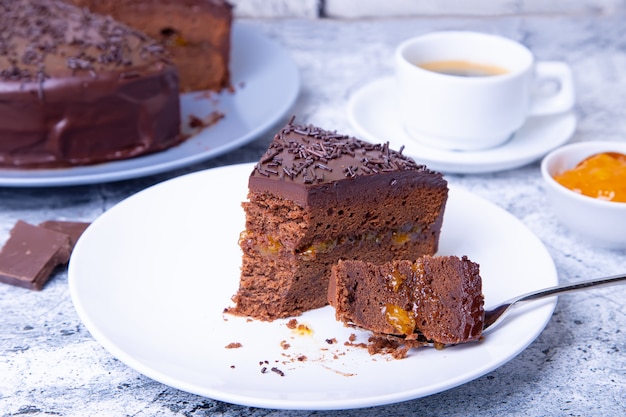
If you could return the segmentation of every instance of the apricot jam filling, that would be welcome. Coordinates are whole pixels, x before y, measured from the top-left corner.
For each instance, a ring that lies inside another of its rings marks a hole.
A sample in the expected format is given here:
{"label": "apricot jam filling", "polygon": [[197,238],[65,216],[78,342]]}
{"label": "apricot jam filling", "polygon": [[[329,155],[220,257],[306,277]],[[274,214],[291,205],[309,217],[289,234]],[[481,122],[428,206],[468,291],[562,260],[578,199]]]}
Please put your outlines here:
{"label": "apricot jam filling", "polygon": [[[281,242],[277,239],[271,236],[264,236],[263,242],[258,242],[254,245],[256,249],[261,255],[266,256],[276,256],[280,250],[283,246]],[[240,247],[244,241],[252,240],[252,234],[247,231],[242,231],[239,237],[239,241]]]}
{"label": "apricot jam filling", "polygon": [[[302,260],[306,261],[315,259],[318,254],[324,254],[332,252],[337,247],[343,245],[358,245],[368,242],[380,243],[388,238],[394,246],[401,246],[417,240],[422,236],[423,226],[404,225],[401,229],[382,233],[367,232],[362,234],[337,238],[318,242],[299,248],[295,250],[296,255]],[[277,255],[284,246],[280,239],[270,235],[259,236],[247,231],[240,232],[239,242],[250,241],[261,255],[266,256]]]}
{"label": "apricot jam filling", "polygon": [[553,177],[558,183],[575,192],[591,197],[607,201],[622,202],[626,202],[626,155],[615,152],[607,152],[593,155],[583,160],[574,168]]}
{"label": "apricot jam filling", "polygon": [[394,304],[386,304],[383,309],[383,313],[388,323],[401,334],[408,335],[413,333],[416,327],[414,312],[405,310],[399,306]]}
{"label": "apricot jam filling", "polygon": [[393,245],[397,246],[401,246],[416,240],[420,237],[423,229],[421,226],[406,225],[400,229],[384,233],[380,233],[368,232],[363,234],[338,238],[315,243],[300,249],[296,249],[296,253],[304,260],[313,260],[317,254],[329,253],[338,246],[343,245],[356,245],[367,242],[371,242],[380,243],[386,239],[390,239]]}
{"label": "apricot jam filling", "polygon": [[389,275],[388,273],[386,284],[388,288],[390,288],[393,292],[397,293],[400,289],[400,287],[404,282],[407,278],[404,274],[400,273],[397,269],[394,268]]}

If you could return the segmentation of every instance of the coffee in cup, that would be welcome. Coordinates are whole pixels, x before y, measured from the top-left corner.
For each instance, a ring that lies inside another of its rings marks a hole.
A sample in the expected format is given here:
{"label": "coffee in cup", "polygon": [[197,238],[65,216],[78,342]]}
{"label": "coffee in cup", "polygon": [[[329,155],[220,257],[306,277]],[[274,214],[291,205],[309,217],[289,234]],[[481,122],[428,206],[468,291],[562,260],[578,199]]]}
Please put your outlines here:
{"label": "coffee in cup", "polygon": [[[431,33],[410,39],[399,45],[395,53],[395,74],[399,114],[405,129],[415,139],[432,146],[452,150],[480,150],[502,145],[531,116],[557,114],[570,110],[574,104],[574,91],[572,75],[569,66],[561,62],[536,62],[531,52],[523,45],[507,38],[483,33],[462,31],[448,31]],[[555,82],[559,87],[555,93],[547,96],[533,96],[533,87],[544,81]]]}
{"label": "coffee in cup", "polygon": [[441,74],[466,77],[479,77],[501,75],[508,73],[507,69],[500,66],[480,63],[462,60],[438,60],[434,61],[416,63],[416,65],[423,69]]}

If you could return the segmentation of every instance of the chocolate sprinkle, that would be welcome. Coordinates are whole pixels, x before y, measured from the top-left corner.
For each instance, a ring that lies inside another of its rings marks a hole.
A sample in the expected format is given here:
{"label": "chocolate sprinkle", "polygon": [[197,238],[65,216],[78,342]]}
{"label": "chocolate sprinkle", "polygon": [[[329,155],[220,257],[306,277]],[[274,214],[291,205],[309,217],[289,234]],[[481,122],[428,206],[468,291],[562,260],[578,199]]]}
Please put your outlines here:
{"label": "chocolate sprinkle", "polygon": [[281,370],[276,367],[272,367],[271,370],[272,372],[276,373],[281,376],[285,376],[285,373]]}
{"label": "chocolate sprinkle", "polygon": [[341,174],[346,178],[353,178],[363,175],[371,175],[383,172],[390,172],[414,170],[426,170],[426,166],[417,164],[414,160],[402,154],[404,147],[397,151],[391,149],[388,142],[383,144],[373,144],[363,141],[351,136],[339,134],[334,131],[328,131],[312,125],[295,125],[293,117],[289,122],[274,138],[268,149],[255,168],[255,172],[264,177],[272,177],[287,178],[307,184],[321,183],[329,179],[327,174],[332,174],[339,161],[346,158],[346,165],[341,164]]}
{"label": "chocolate sprinkle", "polygon": [[169,57],[163,46],[157,41],[108,17],[92,14],[89,10],[78,8],[60,1],[48,0],[0,0],[0,76],[0,80],[42,83],[56,74],[63,65],[73,73],[84,71],[92,77],[97,77],[98,72],[140,64],[148,65],[160,61],[167,61]]}

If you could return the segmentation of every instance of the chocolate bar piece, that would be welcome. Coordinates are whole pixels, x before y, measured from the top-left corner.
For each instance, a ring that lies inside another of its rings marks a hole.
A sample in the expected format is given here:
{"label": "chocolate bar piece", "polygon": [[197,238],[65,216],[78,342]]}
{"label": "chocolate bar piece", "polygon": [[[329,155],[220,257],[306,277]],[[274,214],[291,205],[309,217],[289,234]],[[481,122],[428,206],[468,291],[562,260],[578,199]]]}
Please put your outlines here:
{"label": "chocolate bar piece", "polygon": [[8,240],[0,251],[0,282],[11,284],[34,290],[40,290],[47,281],[54,268],[68,262],[72,248],[68,234],[43,227],[35,226],[19,220],[12,229]]}
{"label": "chocolate bar piece", "polygon": [[38,226],[48,229],[54,230],[59,232],[64,233],[69,236],[71,246],[70,250],[74,250],[73,249],[78,239],[90,224],[85,222],[65,221],[49,220],[39,224]]}

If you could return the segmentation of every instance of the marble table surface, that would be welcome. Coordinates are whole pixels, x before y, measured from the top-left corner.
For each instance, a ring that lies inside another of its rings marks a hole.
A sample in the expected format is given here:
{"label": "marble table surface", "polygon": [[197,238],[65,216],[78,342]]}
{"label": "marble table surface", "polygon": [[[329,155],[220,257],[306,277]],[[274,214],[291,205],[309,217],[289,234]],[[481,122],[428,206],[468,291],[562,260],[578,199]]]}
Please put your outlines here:
{"label": "marble table surface", "polygon": [[[609,416],[626,414],[626,334],[626,287],[613,287],[560,297],[554,315],[543,332],[528,348],[503,366],[473,381],[441,393],[401,403],[357,410],[317,411],[270,410],[233,405],[183,392],[152,380],[121,363],[96,342],[79,318],[71,302],[66,269],[56,273],[41,293],[0,284],[0,416],[39,415],[76,416],[94,415],[131,416],[279,416],[418,415],[422,416],[515,415]],[[541,59],[563,60],[572,66],[577,88],[577,128],[571,141],[626,140],[626,27],[623,16],[511,16],[484,18],[377,19],[349,21],[321,19],[251,20],[247,22],[289,51],[301,71],[302,88],[292,112],[300,121],[351,134],[355,133],[347,118],[346,105],[351,94],[363,85],[379,77],[391,74],[392,47],[409,36],[438,29],[466,29],[497,33],[524,42]],[[570,282],[626,272],[626,251],[595,248],[560,224],[548,206],[538,162],[517,169],[485,174],[446,174],[449,183],[461,186],[509,211],[538,236],[554,259],[561,282]],[[247,145],[228,154],[175,171],[121,182],[53,188],[0,188],[0,241],[5,241],[13,224],[19,219],[34,223],[49,219],[91,221],[123,199],[151,185],[187,173],[230,164],[257,161],[274,133],[270,131]],[[415,368],[415,378],[429,378]]]}

